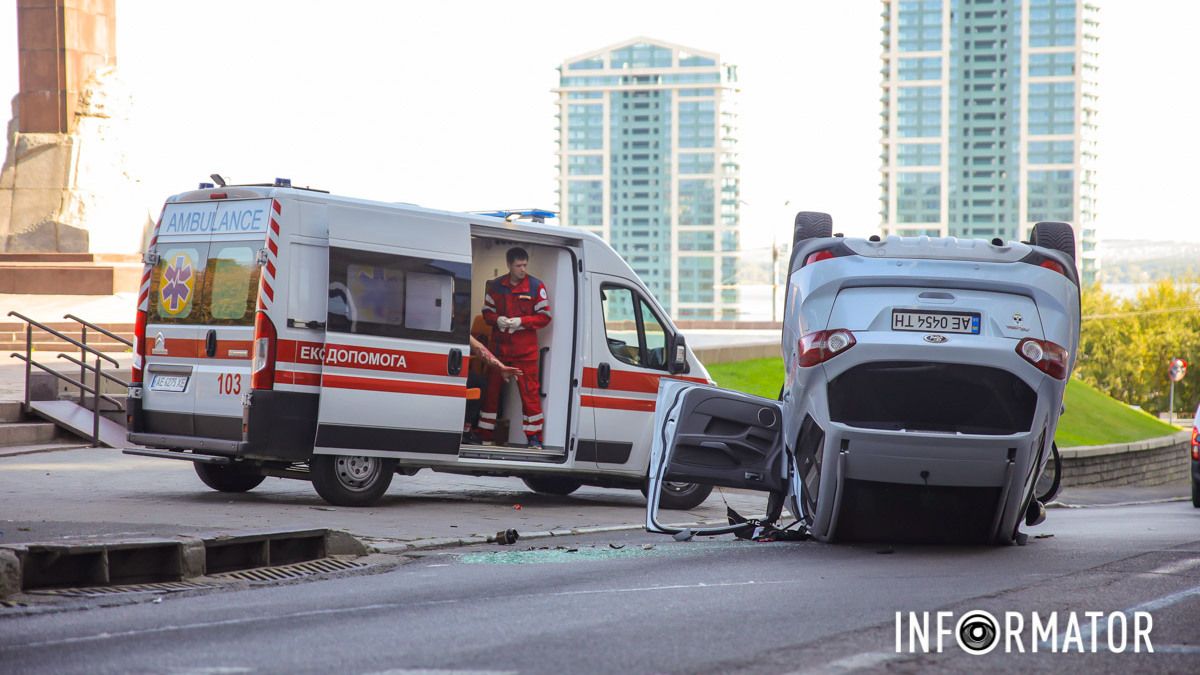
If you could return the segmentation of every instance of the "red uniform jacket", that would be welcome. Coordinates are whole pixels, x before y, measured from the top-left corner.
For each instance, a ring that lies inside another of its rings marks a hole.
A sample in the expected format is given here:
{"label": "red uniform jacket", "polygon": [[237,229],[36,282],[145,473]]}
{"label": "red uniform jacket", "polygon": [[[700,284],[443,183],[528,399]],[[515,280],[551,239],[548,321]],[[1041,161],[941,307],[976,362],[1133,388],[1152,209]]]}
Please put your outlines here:
{"label": "red uniform jacket", "polygon": [[[547,290],[544,283],[530,275],[515,285],[511,285],[508,274],[488,282],[482,313],[485,322],[493,327],[492,338],[492,348],[498,358],[504,361],[536,360],[538,353],[538,343],[535,331],[550,324],[551,316]],[[521,319],[521,324],[513,329],[506,330],[499,327],[495,321],[502,316]]]}

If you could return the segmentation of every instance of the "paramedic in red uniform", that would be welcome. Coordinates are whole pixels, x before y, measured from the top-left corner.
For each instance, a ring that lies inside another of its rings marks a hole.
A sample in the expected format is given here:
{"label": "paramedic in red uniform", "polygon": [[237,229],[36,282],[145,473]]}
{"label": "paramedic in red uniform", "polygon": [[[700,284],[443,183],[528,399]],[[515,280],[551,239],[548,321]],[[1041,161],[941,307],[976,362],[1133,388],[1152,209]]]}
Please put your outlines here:
{"label": "paramedic in red uniform", "polygon": [[[542,446],[543,416],[540,397],[539,349],[536,331],[550,324],[551,318],[547,286],[527,273],[529,254],[524,248],[514,247],[507,251],[506,258],[509,274],[488,282],[482,312],[485,322],[493,327],[492,348],[498,359],[521,372],[515,377],[522,402],[523,416],[522,427],[530,448],[539,450]],[[492,367],[488,372],[488,380],[477,432],[486,444],[493,441],[502,386],[502,372]]]}

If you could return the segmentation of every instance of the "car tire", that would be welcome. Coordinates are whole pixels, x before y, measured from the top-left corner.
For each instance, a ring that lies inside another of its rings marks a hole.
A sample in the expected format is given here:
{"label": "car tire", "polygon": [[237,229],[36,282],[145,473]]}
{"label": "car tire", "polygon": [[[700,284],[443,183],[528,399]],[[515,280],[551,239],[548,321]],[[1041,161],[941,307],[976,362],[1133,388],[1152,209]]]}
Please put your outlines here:
{"label": "car tire", "polygon": [[1194,508],[1200,508],[1200,482],[1193,480],[1191,486],[1192,504]]}
{"label": "car tire", "polygon": [[1061,476],[1062,468],[1061,455],[1056,443],[1052,442],[1051,455],[1042,473],[1035,482],[1036,499],[1045,504],[1050,503],[1059,493],[1061,486]]}
{"label": "car tire", "polygon": [[376,457],[329,455],[316,455],[310,462],[310,474],[315,491],[328,503],[339,506],[368,506],[377,502],[388,489],[396,468],[396,460]]}
{"label": "car tire", "polygon": [[560,496],[567,496],[574,492],[583,485],[580,481],[559,477],[549,476],[523,477],[522,479],[526,486],[536,493]]}
{"label": "car tire", "polygon": [[1032,231],[1030,243],[1034,245],[1059,251],[1067,255],[1073,262],[1076,258],[1075,239],[1074,231],[1070,224],[1063,222],[1056,222],[1048,221],[1036,223]]}
{"label": "car tire", "polygon": [[[698,483],[664,482],[661,492],[659,504],[661,508],[673,510],[690,510],[702,504],[712,492],[713,486]],[[644,484],[641,490],[642,494],[648,498],[648,489]]]}
{"label": "car tire", "polygon": [[219,492],[232,493],[247,492],[262,483],[266,478],[254,467],[243,463],[223,465],[194,462],[193,466],[200,480],[207,486]]}
{"label": "car tire", "polygon": [[832,217],[829,213],[801,211],[796,214],[794,224],[793,248],[802,241],[810,239],[831,237],[833,233]]}

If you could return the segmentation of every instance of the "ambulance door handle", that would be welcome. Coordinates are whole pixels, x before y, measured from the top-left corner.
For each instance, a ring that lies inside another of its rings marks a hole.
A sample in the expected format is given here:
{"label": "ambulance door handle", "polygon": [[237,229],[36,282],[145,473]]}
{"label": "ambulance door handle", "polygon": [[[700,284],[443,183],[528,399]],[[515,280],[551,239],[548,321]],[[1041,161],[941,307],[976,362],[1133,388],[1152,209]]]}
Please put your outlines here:
{"label": "ambulance door handle", "polygon": [[599,388],[608,388],[611,380],[611,369],[609,363],[600,363],[597,369],[597,384]]}
{"label": "ambulance door handle", "polygon": [[455,376],[460,374],[462,369],[463,355],[462,351],[456,348],[449,351],[447,369],[448,375]]}
{"label": "ambulance door handle", "polygon": [[207,357],[215,357],[217,350],[217,337],[215,329],[211,329],[207,331],[206,340],[206,353]]}

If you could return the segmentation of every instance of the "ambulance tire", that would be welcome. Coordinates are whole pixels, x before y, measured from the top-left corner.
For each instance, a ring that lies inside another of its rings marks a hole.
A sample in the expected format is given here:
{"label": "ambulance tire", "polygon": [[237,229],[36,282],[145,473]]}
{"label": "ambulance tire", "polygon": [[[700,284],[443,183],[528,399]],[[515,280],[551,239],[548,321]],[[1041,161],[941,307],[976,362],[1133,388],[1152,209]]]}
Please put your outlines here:
{"label": "ambulance tire", "polygon": [[832,236],[833,230],[832,218],[830,214],[821,212],[813,212],[801,211],[796,214],[794,221],[793,247],[805,240],[816,238],[827,238]]}
{"label": "ambulance tire", "polygon": [[217,491],[229,493],[246,492],[261,484],[266,478],[253,467],[243,464],[221,465],[194,462],[193,465],[198,476],[205,485]]}
{"label": "ambulance tire", "polygon": [[375,457],[324,455],[316,455],[310,462],[310,474],[315,491],[328,503],[338,506],[369,506],[375,504],[388,489],[396,468],[396,460]]}
{"label": "ambulance tire", "polygon": [[580,481],[565,478],[549,476],[534,476],[521,478],[527,487],[536,493],[560,496],[567,496],[574,492],[583,485]]}
{"label": "ambulance tire", "polygon": [[1073,229],[1070,224],[1063,222],[1046,221],[1036,223],[1031,233],[1031,244],[1059,251],[1066,254],[1073,262],[1076,258],[1075,238]]}
{"label": "ambulance tire", "polygon": [[[712,492],[713,486],[709,485],[696,483],[664,482],[660,497],[659,504],[661,508],[673,510],[690,510],[702,504]],[[644,484],[641,490],[643,495],[648,497],[648,489]]]}

